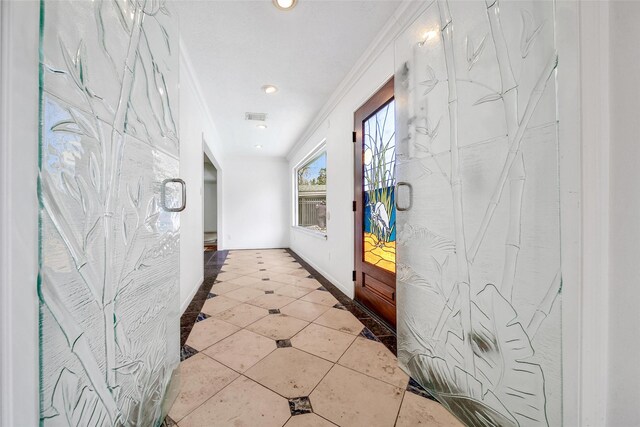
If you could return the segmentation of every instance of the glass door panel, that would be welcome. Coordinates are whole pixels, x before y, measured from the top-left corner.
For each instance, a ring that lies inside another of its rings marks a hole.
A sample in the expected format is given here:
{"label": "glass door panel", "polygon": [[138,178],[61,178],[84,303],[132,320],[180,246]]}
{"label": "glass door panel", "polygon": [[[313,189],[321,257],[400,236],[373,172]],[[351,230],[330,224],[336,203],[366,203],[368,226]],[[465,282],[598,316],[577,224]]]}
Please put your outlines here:
{"label": "glass door panel", "polygon": [[537,1],[435,1],[426,7],[424,12],[396,41],[395,91],[398,141],[397,180],[406,184],[397,195],[397,305],[398,355],[401,366],[466,425],[533,426],[562,425],[561,302],[558,153],[555,89],[554,2]]}
{"label": "glass door panel", "polygon": [[163,402],[179,359],[179,211],[184,188],[166,181],[179,175],[178,112],[178,37],[176,21],[164,2],[140,1],[124,2],[44,1],[41,5],[40,130],[40,271],[38,287],[40,299],[40,392],[41,424],[46,426],[157,425],[164,416]]}

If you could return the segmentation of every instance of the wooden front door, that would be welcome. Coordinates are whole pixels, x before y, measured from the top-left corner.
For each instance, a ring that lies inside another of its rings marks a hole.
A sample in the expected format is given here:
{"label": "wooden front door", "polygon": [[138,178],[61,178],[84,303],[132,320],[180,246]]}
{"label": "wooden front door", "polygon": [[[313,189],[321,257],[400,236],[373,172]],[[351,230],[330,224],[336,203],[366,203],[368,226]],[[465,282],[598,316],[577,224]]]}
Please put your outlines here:
{"label": "wooden front door", "polygon": [[355,157],[355,283],[355,298],[395,328],[396,322],[396,277],[395,180],[395,124],[394,83],[392,78],[360,108],[355,113],[354,123]]}

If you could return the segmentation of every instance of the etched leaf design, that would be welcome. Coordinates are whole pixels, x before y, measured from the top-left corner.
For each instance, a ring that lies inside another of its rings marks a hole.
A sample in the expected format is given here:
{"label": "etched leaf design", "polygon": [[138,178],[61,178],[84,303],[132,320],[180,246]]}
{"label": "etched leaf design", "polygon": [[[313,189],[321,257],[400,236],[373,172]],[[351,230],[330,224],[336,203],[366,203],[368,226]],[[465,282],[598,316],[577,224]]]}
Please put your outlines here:
{"label": "etched leaf design", "polygon": [[520,47],[521,55],[523,59],[527,57],[531,48],[537,37],[540,33],[544,25],[544,21],[536,27],[535,22],[533,16],[529,10],[523,9],[521,14],[523,27],[522,28]]}
{"label": "etched leaf design", "polygon": [[467,63],[469,72],[478,60],[484,50],[488,34],[486,34],[481,40],[477,48],[474,48],[474,44],[470,37],[466,37]]}
{"label": "etched leaf design", "polygon": [[116,372],[126,375],[132,375],[137,373],[142,367],[144,365],[142,361],[138,360],[136,360],[124,364],[114,368],[114,371],[118,371]]}
{"label": "etched leaf design", "polygon": [[459,419],[463,424],[471,426],[515,427],[519,426],[518,422],[491,391],[483,392],[482,385],[477,379],[457,366],[450,367],[444,359],[427,355],[420,354],[412,357],[409,362],[408,367],[414,379],[432,394]]}
{"label": "etched leaf design", "polygon": [[92,152],[89,159],[89,164],[90,180],[92,185],[96,191],[100,192],[100,172],[97,159],[94,153]]}
{"label": "etched leaf design", "polygon": [[500,93],[492,93],[481,98],[474,102],[474,106],[489,102],[491,102],[499,100],[503,97]]}
{"label": "etched leaf design", "polygon": [[427,79],[419,83],[427,88],[424,91],[423,95],[426,95],[432,91],[438,83],[439,82],[435,75],[434,71],[431,67],[427,65],[426,68],[426,75]]}
{"label": "etched leaf design", "polygon": [[[472,304],[472,334],[469,338],[473,348],[474,360],[477,373],[476,377],[485,389],[491,390],[495,395],[511,412],[521,426],[534,426],[547,425],[545,413],[546,399],[544,393],[544,381],[541,366],[527,361],[534,353],[531,343],[523,327],[518,321],[515,309],[500,293],[495,286],[490,284],[478,293]],[[463,344],[462,337],[450,332],[447,336],[447,352],[452,359],[459,363],[461,359]]]}
{"label": "etched leaf design", "polygon": [[122,221],[122,228],[121,226],[123,241],[125,246],[127,246],[129,241],[128,238],[128,233],[127,214],[124,207],[122,209],[122,217],[121,215]]}
{"label": "etched leaf design", "polygon": [[49,419],[60,417],[60,425],[86,426],[104,426],[109,425],[109,416],[107,410],[94,389],[88,386],[81,386],[81,382],[78,376],[73,372],[67,368],[63,368],[54,387],[53,395],[51,405],[43,411],[43,418]]}
{"label": "etched leaf design", "polygon": [[69,195],[75,200],[79,202],[81,198],[78,185],[76,181],[71,180],[69,174],[63,171],[61,173],[61,181],[64,188]]}

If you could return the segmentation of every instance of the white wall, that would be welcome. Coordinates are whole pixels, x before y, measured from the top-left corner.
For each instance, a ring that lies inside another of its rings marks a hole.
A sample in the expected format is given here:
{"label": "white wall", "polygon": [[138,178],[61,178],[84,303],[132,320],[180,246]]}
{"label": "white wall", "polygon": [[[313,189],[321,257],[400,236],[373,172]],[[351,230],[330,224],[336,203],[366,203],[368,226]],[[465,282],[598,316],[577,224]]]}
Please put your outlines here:
{"label": "white wall", "polygon": [[204,195],[203,193],[204,200],[204,232],[217,232],[217,182],[213,181],[204,181]]}
{"label": "white wall", "polygon": [[187,186],[187,206],[180,216],[180,300],[182,313],[186,309],[196,291],[203,281],[203,237],[204,150],[218,171],[218,182],[222,181],[225,169],[221,142],[199,89],[199,85],[192,72],[189,57],[183,46],[181,46],[180,71],[180,173]]}
{"label": "white wall", "polygon": [[640,351],[640,167],[640,53],[638,21],[640,23],[640,2],[634,1],[610,1],[611,57],[610,68],[611,108],[610,121],[611,125],[610,238],[609,316],[609,346],[607,426],[631,426],[640,423],[640,365],[638,358]]}
{"label": "white wall", "polygon": [[[326,138],[327,156],[327,240],[293,227],[290,233],[290,247],[318,270],[351,298],[355,290],[352,278],[352,271],[354,267],[354,218],[352,210],[352,202],[354,195],[354,154],[351,136],[353,129],[354,112],[394,74],[394,54],[393,43],[389,43],[380,53],[374,62],[348,91],[317,130],[289,158],[289,183],[293,178],[292,169],[319,143]],[[289,202],[293,197],[290,185]]]}
{"label": "white wall", "polygon": [[225,196],[222,208],[224,213],[225,221],[220,232],[224,237],[225,249],[274,248],[288,247],[288,233],[287,220],[289,216],[288,192],[289,180],[287,164],[285,158],[271,157],[228,157],[225,163],[225,179],[222,192]]}

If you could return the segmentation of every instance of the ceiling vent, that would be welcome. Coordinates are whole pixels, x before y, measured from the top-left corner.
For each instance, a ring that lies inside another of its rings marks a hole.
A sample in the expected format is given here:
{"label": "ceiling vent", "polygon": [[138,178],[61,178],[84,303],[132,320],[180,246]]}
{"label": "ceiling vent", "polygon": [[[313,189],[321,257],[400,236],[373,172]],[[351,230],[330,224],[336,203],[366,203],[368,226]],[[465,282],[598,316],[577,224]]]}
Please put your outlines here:
{"label": "ceiling vent", "polygon": [[256,113],[249,112],[245,113],[245,120],[252,121],[259,121],[263,122],[266,121],[267,115],[266,113]]}

